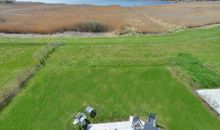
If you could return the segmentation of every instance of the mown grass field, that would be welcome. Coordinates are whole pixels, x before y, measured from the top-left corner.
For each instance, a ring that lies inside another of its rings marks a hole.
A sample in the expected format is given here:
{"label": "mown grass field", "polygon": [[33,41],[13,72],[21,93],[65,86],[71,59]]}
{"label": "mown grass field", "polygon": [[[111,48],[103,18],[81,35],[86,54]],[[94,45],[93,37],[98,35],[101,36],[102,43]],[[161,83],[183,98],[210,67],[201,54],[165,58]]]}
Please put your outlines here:
{"label": "mown grass field", "polygon": [[32,57],[35,51],[41,47],[38,45],[20,45],[2,44],[0,42],[0,88],[4,86],[9,82],[16,77],[23,71],[32,63],[33,59],[33,57]]}
{"label": "mown grass field", "polygon": [[[98,113],[97,117],[93,122],[106,122],[120,120],[127,120],[130,115],[138,115],[144,120],[148,112],[155,112],[158,116],[158,123],[166,128],[164,130],[216,130],[220,129],[220,119],[193,93],[193,89],[200,88],[212,88],[220,86],[219,72],[220,64],[220,27],[214,27],[216,28],[191,30],[169,34],[146,36],[116,37],[114,38],[80,38],[48,39],[35,39],[36,43],[52,41],[62,42],[65,44],[54,51],[47,60],[44,67],[31,79],[29,83],[0,114],[0,129],[5,130],[12,130],[17,129],[30,130],[37,129],[46,130],[50,129],[57,130],[71,130],[73,117],[78,111],[83,109],[87,105],[92,105],[97,109]],[[179,76],[172,72],[173,68],[177,69],[184,77]],[[16,40],[4,38],[4,41],[8,41],[12,42]],[[25,42],[25,39],[21,39],[17,43]],[[181,80],[185,78],[188,80]]]}

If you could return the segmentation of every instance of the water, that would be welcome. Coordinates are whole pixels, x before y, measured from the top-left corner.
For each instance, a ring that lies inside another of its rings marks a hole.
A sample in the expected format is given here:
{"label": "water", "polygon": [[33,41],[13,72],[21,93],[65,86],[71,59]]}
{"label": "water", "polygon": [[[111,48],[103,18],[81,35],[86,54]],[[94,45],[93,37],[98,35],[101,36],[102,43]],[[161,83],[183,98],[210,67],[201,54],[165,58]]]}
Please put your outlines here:
{"label": "water", "polygon": [[36,2],[53,3],[57,3],[74,4],[81,4],[98,5],[102,6],[111,5],[117,5],[129,7],[132,6],[136,6],[151,5],[155,5],[170,4],[175,3],[170,1],[154,0],[16,0],[19,1],[29,1]]}

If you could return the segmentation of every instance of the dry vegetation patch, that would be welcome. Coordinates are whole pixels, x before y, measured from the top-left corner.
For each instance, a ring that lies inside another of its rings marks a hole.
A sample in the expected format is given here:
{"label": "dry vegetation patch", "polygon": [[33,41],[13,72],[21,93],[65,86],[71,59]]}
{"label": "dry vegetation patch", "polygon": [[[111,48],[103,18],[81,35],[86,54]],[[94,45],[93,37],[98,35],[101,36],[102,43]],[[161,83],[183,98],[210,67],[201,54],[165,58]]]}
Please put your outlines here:
{"label": "dry vegetation patch", "polygon": [[181,3],[170,5],[135,7],[106,6],[104,6],[74,5],[51,5],[35,3],[23,4],[2,5],[0,8],[0,32],[15,33],[47,33],[62,32],[68,30],[70,30],[96,32],[111,31],[119,33],[124,26],[137,29],[137,32],[146,33],[158,33],[172,31],[178,28],[187,27],[194,27],[206,25],[220,22],[220,6],[219,2],[192,2],[188,3]]}

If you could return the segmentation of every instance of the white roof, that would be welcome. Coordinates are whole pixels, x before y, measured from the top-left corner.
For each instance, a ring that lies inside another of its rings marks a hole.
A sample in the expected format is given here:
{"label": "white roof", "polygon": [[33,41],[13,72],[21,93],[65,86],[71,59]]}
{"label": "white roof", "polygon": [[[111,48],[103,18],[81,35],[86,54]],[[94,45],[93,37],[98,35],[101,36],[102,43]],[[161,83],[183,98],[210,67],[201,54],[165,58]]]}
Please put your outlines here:
{"label": "white roof", "polygon": [[[88,126],[88,130],[134,130],[132,127],[132,122],[128,121],[120,121],[122,122],[117,122],[105,123],[91,124]],[[129,119],[130,121],[132,117],[133,118],[132,115]],[[142,122],[141,120],[142,124],[144,124],[143,120]]]}
{"label": "white roof", "polygon": [[201,98],[203,98],[203,100],[207,102],[219,115],[220,113],[220,89],[204,89],[202,90],[196,90],[196,93],[200,95]]}
{"label": "white roof", "polygon": [[87,130],[133,130],[131,123],[129,121],[125,121],[123,122],[119,122],[107,123],[93,124],[89,125],[89,129]]}

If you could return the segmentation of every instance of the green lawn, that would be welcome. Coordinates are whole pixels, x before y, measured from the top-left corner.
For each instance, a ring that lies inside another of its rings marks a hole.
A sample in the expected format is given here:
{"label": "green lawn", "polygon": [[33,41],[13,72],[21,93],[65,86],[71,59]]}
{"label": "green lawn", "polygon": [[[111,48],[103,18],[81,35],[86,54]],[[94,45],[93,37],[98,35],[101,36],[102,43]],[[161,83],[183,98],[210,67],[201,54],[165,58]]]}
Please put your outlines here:
{"label": "green lawn", "polygon": [[33,57],[32,59],[34,52],[41,46],[37,45],[18,45],[4,44],[0,44],[0,88],[1,88],[11,80],[17,77],[19,73],[23,71],[33,62]]}
{"label": "green lawn", "polygon": [[[97,117],[93,122],[104,122],[120,120],[127,120],[130,114],[138,115],[144,120],[149,111],[155,112],[158,116],[158,122],[168,130],[216,130],[220,129],[220,119],[212,112],[208,108],[193,92],[193,88],[210,88],[220,86],[219,72],[214,70],[219,70],[220,66],[220,27],[208,29],[191,30],[170,34],[146,36],[119,37],[111,38],[76,38],[54,39],[44,39],[36,40],[36,42],[46,42],[55,40],[66,43],[57,49],[50,56],[45,65],[33,79],[29,83],[0,114],[0,129],[3,130],[39,130],[72,130],[71,126],[74,115],[81,110],[87,105],[92,105],[97,109],[98,113]],[[190,87],[184,85],[182,79],[176,79],[169,70],[173,67],[180,69],[191,81],[199,85]]]}

